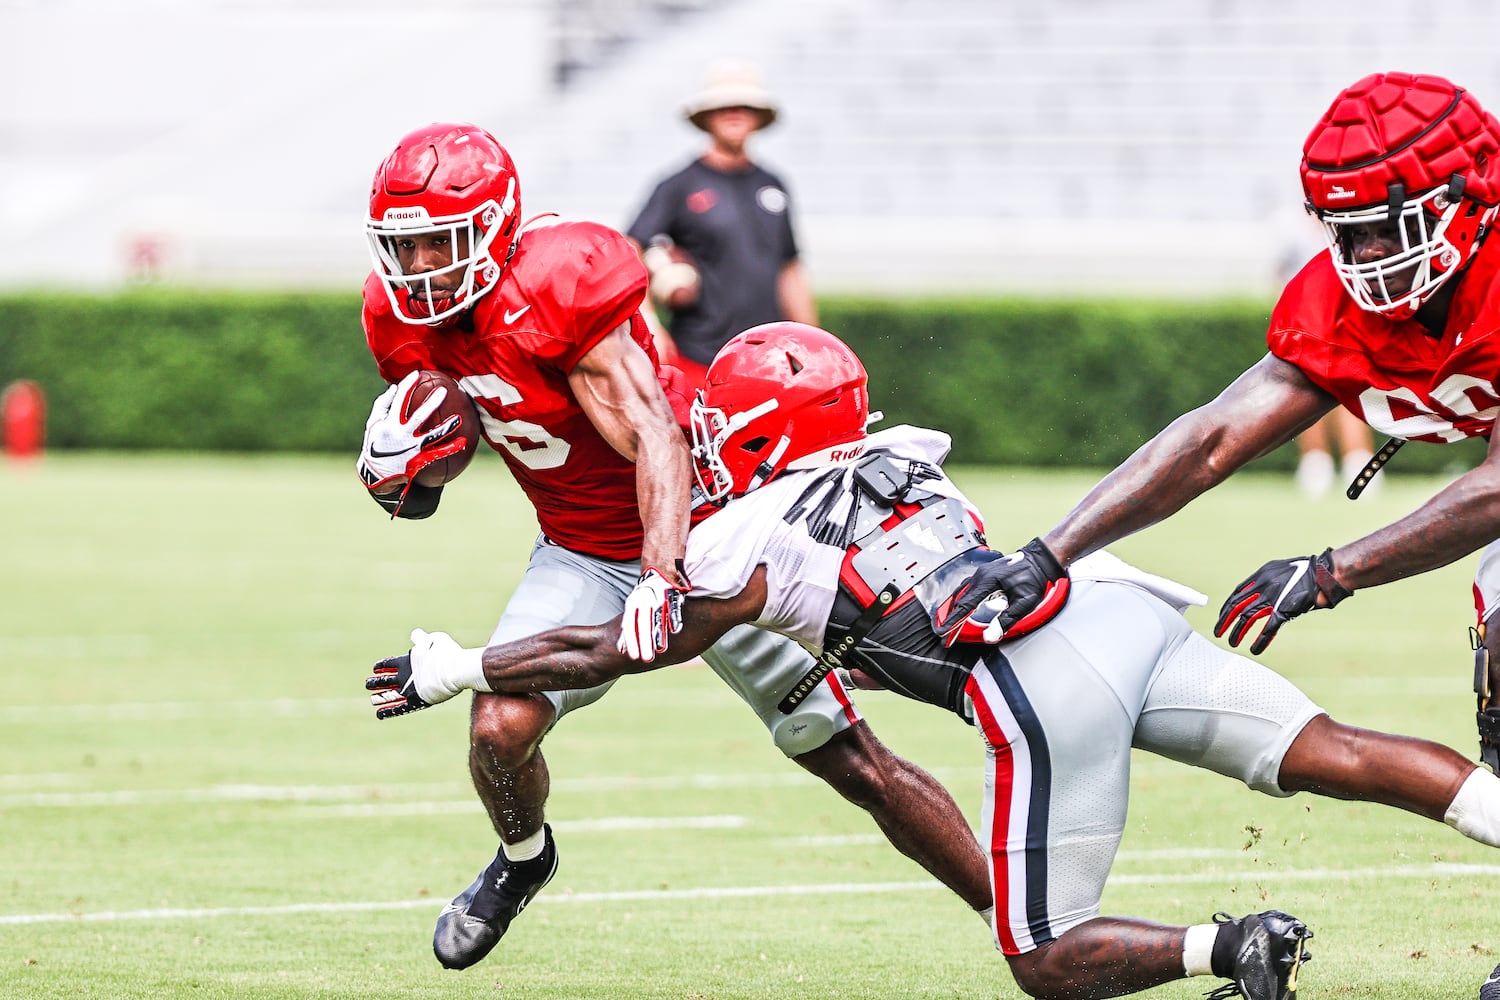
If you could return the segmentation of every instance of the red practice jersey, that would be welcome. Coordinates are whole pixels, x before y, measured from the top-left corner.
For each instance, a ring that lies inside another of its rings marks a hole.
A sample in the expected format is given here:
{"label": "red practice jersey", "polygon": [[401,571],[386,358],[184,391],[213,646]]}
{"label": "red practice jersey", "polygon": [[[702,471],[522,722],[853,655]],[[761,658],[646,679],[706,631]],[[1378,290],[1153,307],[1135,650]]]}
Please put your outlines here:
{"label": "red practice jersey", "polygon": [[1268,334],[1270,352],[1298,367],[1308,378],[1377,430],[1397,438],[1443,443],[1490,435],[1500,402],[1500,285],[1495,278],[1500,266],[1500,246],[1492,241],[1479,250],[1464,273],[1457,276],[1446,328],[1436,337],[1416,320],[1395,321],[1360,308],[1346,293],[1326,253],[1320,253],[1291,280],[1274,309]]}
{"label": "red practice jersey", "polygon": [[364,287],[363,322],[368,343],[382,377],[393,384],[415,369],[439,370],[456,378],[477,404],[488,443],[499,453],[535,507],[542,532],[552,541],[583,554],[613,560],[639,559],[643,535],[636,490],[635,467],[603,439],[575,398],[567,378],[584,355],[624,322],[655,366],[658,358],[640,312],[648,277],[632,245],[620,233],[590,222],[565,222],[526,230],[497,287],[486,294],[456,323],[438,328],[405,324],[395,317],[380,278],[372,273]]}

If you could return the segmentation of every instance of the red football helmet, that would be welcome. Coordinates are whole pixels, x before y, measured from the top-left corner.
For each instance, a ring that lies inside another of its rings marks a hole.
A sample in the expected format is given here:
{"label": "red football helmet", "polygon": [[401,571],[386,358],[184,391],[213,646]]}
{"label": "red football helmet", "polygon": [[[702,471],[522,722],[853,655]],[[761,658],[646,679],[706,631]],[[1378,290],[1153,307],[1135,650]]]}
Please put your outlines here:
{"label": "red football helmet", "polygon": [[[375,270],[382,278],[398,319],[410,324],[439,325],[465,309],[497,284],[520,223],[520,185],[512,158],[491,134],[477,126],[460,123],[434,123],[407,134],[376,171],[372,185],[366,229]],[[400,259],[401,243],[416,236],[445,236],[452,253],[451,263],[435,270],[406,274]]]}
{"label": "red football helmet", "polygon": [[813,468],[854,459],[863,453],[869,414],[866,370],[850,348],[833,335],[817,327],[791,322],[779,322],[753,327],[732,338],[716,355],[690,413],[698,482],[711,501],[721,503],[759,487],[786,470]]}
{"label": "red football helmet", "polygon": [[[1333,263],[1347,291],[1363,309],[1407,319],[1471,258],[1500,205],[1500,124],[1471,94],[1442,77],[1391,72],[1368,76],[1341,92],[1305,141],[1301,174],[1308,210],[1323,222]],[[1378,260],[1355,260],[1348,227],[1383,225],[1399,228],[1402,250]]]}

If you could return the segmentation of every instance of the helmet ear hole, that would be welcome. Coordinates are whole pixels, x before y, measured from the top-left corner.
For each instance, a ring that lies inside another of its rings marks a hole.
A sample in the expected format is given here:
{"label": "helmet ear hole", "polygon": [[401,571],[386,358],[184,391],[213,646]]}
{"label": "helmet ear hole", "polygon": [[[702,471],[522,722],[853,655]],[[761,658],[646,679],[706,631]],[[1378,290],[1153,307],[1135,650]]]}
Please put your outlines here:
{"label": "helmet ear hole", "polygon": [[760,436],[741,442],[740,448],[747,452],[756,453],[762,450],[769,442],[769,438],[765,436]]}

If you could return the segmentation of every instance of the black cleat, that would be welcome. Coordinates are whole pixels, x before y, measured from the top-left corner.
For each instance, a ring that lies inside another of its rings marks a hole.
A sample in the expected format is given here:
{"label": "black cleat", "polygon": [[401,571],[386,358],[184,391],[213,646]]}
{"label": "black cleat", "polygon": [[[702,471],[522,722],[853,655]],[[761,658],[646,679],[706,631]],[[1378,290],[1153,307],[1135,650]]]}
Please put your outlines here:
{"label": "black cleat", "polygon": [[1500,966],[1497,966],[1479,990],[1479,1000],[1500,1000]]}
{"label": "black cleat", "polygon": [[544,824],[545,846],[538,858],[514,864],[506,859],[502,848],[484,872],[440,914],[434,933],[433,948],[439,962],[448,969],[465,969],[484,959],[507,931],[510,924],[553,877],[558,867],[558,857],[550,826]]}
{"label": "black cleat", "polygon": [[1312,957],[1304,948],[1304,941],[1314,936],[1313,932],[1301,921],[1281,911],[1271,910],[1236,919],[1223,912],[1215,914],[1213,921],[1239,933],[1239,941],[1234,945],[1232,981],[1206,994],[1211,1000],[1230,1000],[1237,997],[1247,1000],[1295,1000],[1300,966]]}

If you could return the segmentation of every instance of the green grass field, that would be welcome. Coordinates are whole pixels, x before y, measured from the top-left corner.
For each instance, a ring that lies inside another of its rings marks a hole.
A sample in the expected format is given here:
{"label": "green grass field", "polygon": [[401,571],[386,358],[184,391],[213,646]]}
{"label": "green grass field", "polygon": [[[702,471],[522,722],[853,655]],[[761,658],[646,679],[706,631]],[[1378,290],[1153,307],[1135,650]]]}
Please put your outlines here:
{"label": "green grass field", "polygon": [[[31,467],[1,466],[0,673],[0,997],[11,998],[886,998],[1019,997],[981,922],[883,842],[867,818],[773,751],[758,724],[706,670],[683,667],[625,680],[601,704],[567,719],[547,741],[562,869],[489,960],[464,973],[442,971],[429,951],[435,914],[485,863],[496,845],[466,779],[466,711],[457,704],[377,725],[361,688],[369,663],[405,648],[411,626],[446,629],[467,645],[482,642],[525,561],[535,522],[497,460],[479,460],[426,523],[389,522],[362,494],[350,461],[319,458],[144,457],[56,454]],[[1441,826],[1386,810],[1302,796],[1275,801],[1220,778],[1138,754],[1128,828],[1104,909],[1180,924],[1277,906],[1301,915],[1317,931],[1302,997],[1471,998],[1500,955],[1494,919],[1500,856]],[[1469,563],[1376,590],[1286,627],[1265,658],[1343,721],[1430,737],[1472,752]],[[1313,552],[1371,530],[1422,502],[1438,481],[1397,475],[1374,499],[1305,502],[1285,478],[1246,475],[1113,551],[1209,593],[1215,607],[1231,586],[1268,558]],[[870,693],[860,704],[886,742],[936,773],[977,821],[982,754],[973,734],[937,710]],[[1014,547],[1050,525],[1093,483],[1093,475],[960,470],[956,476],[985,509],[994,543]],[[1154,991],[1157,998],[1195,998],[1217,983],[1203,978]]]}

